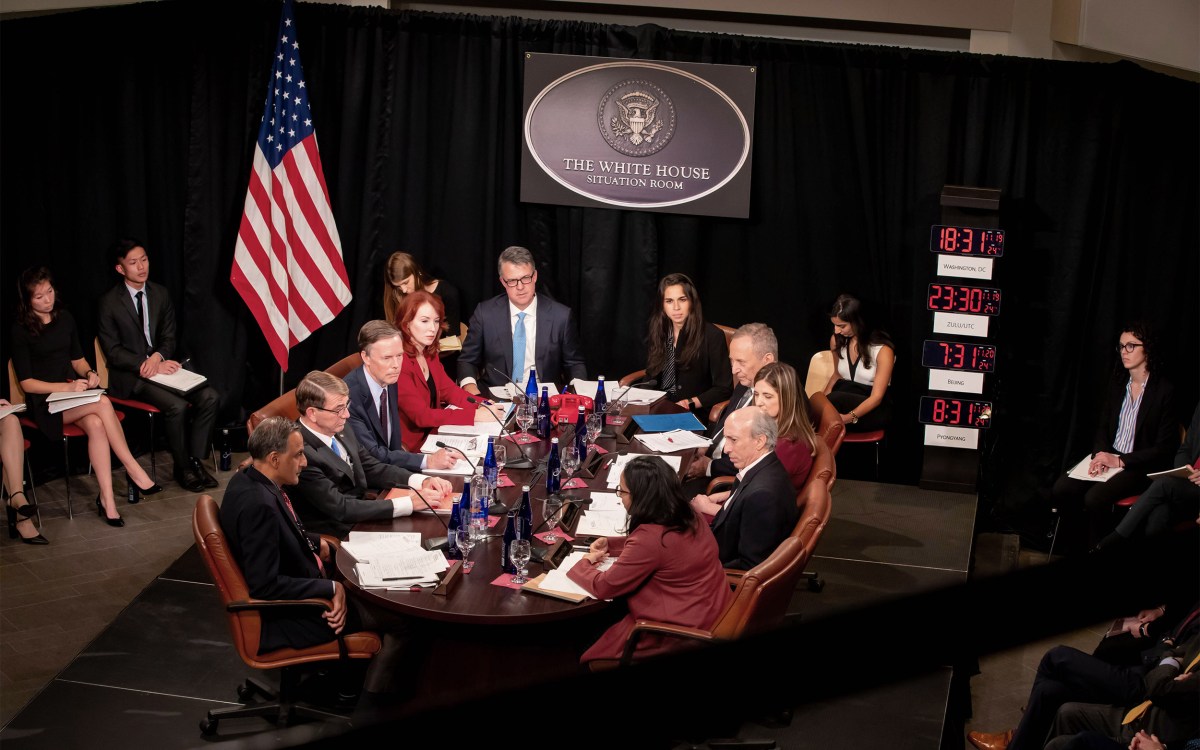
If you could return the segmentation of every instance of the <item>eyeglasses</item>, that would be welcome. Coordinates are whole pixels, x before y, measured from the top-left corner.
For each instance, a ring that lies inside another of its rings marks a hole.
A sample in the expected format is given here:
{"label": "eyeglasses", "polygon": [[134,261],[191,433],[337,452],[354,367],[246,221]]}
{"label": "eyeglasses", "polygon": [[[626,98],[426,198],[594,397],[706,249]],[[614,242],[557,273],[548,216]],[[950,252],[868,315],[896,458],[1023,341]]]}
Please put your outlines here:
{"label": "eyeglasses", "polygon": [[349,415],[350,411],[347,403],[343,405],[332,409],[320,407],[311,407],[318,410],[339,415]]}
{"label": "eyeglasses", "polygon": [[619,487],[615,488],[615,494],[622,495],[629,495],[631,494],[629,490]]}
{"label": "eyeglasses", "polygon": [[1144,347],[1144,344],[1140,343],[1129,342],[1124,344],[1119,343],[1116,347],[1118,352],[1123,351],[1127,353],[1133,353],[1138,347]]}
{"label": "eyeglasses", "polygon": [[531,284],[536,273],[536,270],[534,273],[515,279],[501,278],[502,283],[509,288]]}

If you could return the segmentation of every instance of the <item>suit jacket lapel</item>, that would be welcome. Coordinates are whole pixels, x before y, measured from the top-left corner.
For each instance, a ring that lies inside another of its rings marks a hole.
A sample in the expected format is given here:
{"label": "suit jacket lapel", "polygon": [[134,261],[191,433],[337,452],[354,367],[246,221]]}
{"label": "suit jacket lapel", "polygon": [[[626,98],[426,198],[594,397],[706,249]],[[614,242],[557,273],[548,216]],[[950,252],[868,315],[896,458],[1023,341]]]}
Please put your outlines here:
{"label": "suit jacket lapel", "polygon": [[[334,467],[343,473],[352,480],[354,479],[350,465],[344,459],[337,456],[323,439],[317,436],[306,429],[303,430],[305,438],[316,451],[320,459],[326,464]],[[341,444],[345,445],[344,439]]]}
{"label": "suit jacket lapel", "polygon": [[394,437],[394,444],[397,450],[402,449],[403,444],[402,441],[403,438],[398,409],[398,384],[391,384],[387,389],[389,402],[388,406],[389,414],[389,430],[393,435],[386,438],[390,450],[392,444],[391,437]]}

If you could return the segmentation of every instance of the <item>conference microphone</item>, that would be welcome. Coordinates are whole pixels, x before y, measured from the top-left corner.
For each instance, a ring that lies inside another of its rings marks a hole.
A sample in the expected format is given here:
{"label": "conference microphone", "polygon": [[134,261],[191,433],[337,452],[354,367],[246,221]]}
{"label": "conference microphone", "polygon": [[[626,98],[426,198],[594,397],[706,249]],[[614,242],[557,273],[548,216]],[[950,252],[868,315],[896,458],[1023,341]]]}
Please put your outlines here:
{"label": "conference microphone", "polygon": [[500,375],[510,384],[513,386],[513,398],[514,402],[518,398],[525,397],[525,390],[518,384],[506,373],[493,366],[489,366],[491,370]]}
{"label": "conference microphone", "polygon": [[[489,409],[485,409],[499,424],[503,434],[509,437],[510,441],[516,446],[521,454],[520,458],[506,460],[506,466],[510,468],[524,470],[533,468],[534,462],[524,448],[513,436],[510,430],[506,428],[503,421],[494,413]],[[478,406],[484,405],[483,400],[473,396],[468,396],[467,401]]]}
{"label": "conference microphone", "polygon": [[427,550],[438,550],[446,548],[448,543],[449,533],[448,525],[440,516],[437,511],[424,497],[418,489],[410,487],[406,488],[412,491],[433,514],[438,520],[447,532],[446,537],[434,537],[427,539],[423,542],[423,547]]}
{"label": "conference microphone", "polygon": [[[633,387],[640,387],[653,388],[658,385],[657,379],[647,379],[640,381],[631,383],[613,397],[609,402],[620,401]],[[606,437],[614,437],[616,433],[609,429],[609,425],[606,418],[602,426],[601,436]]]}
{"label": "conference microphone", "polygon": [[459,448],[449,445],[442,441],[436,441],[435,444],[438,448],[441,448],[454,451],[460,454],[470,465],[474,466],[474,460]]}

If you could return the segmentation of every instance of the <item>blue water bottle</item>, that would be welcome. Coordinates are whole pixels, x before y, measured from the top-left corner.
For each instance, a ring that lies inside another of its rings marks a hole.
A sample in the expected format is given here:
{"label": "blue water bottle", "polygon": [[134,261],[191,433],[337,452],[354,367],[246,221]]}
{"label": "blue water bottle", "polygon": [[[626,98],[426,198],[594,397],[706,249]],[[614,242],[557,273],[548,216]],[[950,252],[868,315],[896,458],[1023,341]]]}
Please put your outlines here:
{"label": "blue water bottle", "polygon": [[512,574],[516,574],[516,568],[512,563],[510,558],[509,551],[512,543],[517,537],[517,527],[519,520],[517,512],[514,510],[507,514],[505,531],[502,538],[503,544],[501,545],[502,567],[505,572]]}
{"label": "blue water bottle", "polygon": [[447,530],[448,534],[446,557],[451,560],[461,559],[462,555],[456,544],[456,532],[460,525],[460,507],[470,507],[470,485],[467,481],[464,485],[464,491],[461,501],[457,496],[453,503]]}
{"label": "blue water bottle", "polygon": [[538,406],[538,434],[544,440],[550,438],[552,430],[552,420],[549,402],[548,387],[544,385],[541,390],[541,394]]}
{"label": "blue water bottle", "polygon": [[594,400],[594,412],[598,414],[603,414],[607,406],[607,397],[605,387],[605,379],[602,375],[598,377],[598,385],[596,394]]}
{"label": "blue water bottle", "polygon": [[538,396],[538,385],[535,366],[530,366],[529,375],[525,390],[525,394],[528,401],[532,403]]}
{"label": "blue water bottle", "polygon": [[579,405],[574,441],[579,457],[582,466],[587,456],[587,445],[586,438],[587,434],[586,425],[586,415],[585,406]]}
{"label": "blue water bottle", "polygon": [[495,436],[489,436],[486,452],[483,465],[484,476],[492,487],[496,487],[498,480],[498,467],[495,456]]}
{"label": "blue water bottle", "polygon": [[519,512],[521,523],[518,533],[518,537],[524,539],[528,539],[532,542],[532,504],[530,496],[530,486],[523,485],[522,490],[521,506]]}
{"label": "blue water bottle", "polygon": [[559,439],[555,436],[551,441],[551,446],[546,465],[547,491],[549,495],[558,495],[560,491],[561,462],[559,446]]}

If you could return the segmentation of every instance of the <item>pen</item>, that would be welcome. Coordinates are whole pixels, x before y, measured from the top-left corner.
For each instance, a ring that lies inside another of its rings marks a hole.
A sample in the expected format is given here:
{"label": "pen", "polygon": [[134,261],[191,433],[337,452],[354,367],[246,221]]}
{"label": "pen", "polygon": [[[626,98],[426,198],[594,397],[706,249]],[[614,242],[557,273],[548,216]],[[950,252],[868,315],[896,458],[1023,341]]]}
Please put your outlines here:
{"label": "pen", "polygon": [[401,576],[399,577],[385,577],[380,580],[385,581],[391,581],[414,580],[420,580],[426,578],[426,576]]}

